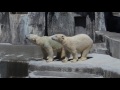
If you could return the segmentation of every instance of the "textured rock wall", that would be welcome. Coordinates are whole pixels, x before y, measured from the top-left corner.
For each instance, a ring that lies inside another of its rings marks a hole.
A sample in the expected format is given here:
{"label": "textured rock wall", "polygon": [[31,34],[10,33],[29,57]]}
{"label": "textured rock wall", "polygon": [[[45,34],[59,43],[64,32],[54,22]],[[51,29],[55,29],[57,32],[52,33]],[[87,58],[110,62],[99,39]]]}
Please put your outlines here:
{"label": "textured rock wall", "polygon": [[25,39],[25,35],[29,34],[30,33],[38,34],[38,35],[42,36],[44,35],[45,27],[45,13],[43,12],[28,12],[28,14],[12,14],[8,12],[0,12],[0,41],[1,43],[5,43],[8,42],[6,43],[19,44],[26,44],[26,41],[23,39]]}
{"label": "textured rock wall", "polygon": [[27,34],[32,33],[39,35],[39,36],[43,36],[44,35],[45,25],[45,16],[44,14],[46,13],[42,12],[28,12],[28,14],[11,14],[9,15],[10,19],[10,27],[12,35],[12,43],[15,44],[26,44],[25,40],[24,42],[25,36],[25,35],[29,35]]}
{"label": "textured rock wall", "polygon": [[118,33],[111,32],[101,31],[97,31],[95,32],[97,37],[97,41],[100,41],[100,43],[102,39],[102,43],[103,41],[106,45],[107,50],[108,48],[108,54],[112,56],[113,57],[120,59],[120,34]]}
{"label": "textured rock wall", "polygon": [[74,17],[72,13],[73,12],[49,12],[48,15],[48,35],[59,34],[57,33],[62,33],[66,35],[71,35],[69,36],[74,35]]}
{"label": "textured rock wall", "polygon": [[18,45],[25,44],[31,44],[24,40],[26,35],[30,33],[32,33],[36,34],[40,36],[46,35],[47,32],[49,34],[47,35],[59,34],[57,33],[62,33],[66,35],[72,36],[77,34],[84,33],[88,34],[90,37],[94,39],[94,32],[97,30],[105,30],[104,17],[104,13],[102,12],[95,12],[97,13],[91,12],[49,12],[48,11],[47,16],[45,12],[33,12],[23,13],[25,14],[18,12],[20,13],[13,13],[15,14],[8,12],[0,12],[0,43],[5,43],[20,44]]}
{"label": "textured rock wall", "polygon": [[95,40],[97,40],[96,36],[95,31],[106,31],[105,18],[104,12],[95,12],[95,22],[93,26],[95,26],[93,32],[93,36],[92,34],[94,42],[99,42]]}
{"label": "textured rock wall", "polygon": [[3,43],[10,43],[11,41],[11,34],[10,25],[9,16],[9,12],[0,12],[0,42]]}
{"label": "textured rock wall", "polygon": [[48,15],[48,35],[59,34],[57,33],[62,33],[66,35],[73,36],[71,35],[82,34],[80,33],[88,34],[92,39],[94,34],[93,33],[95,30],[95,17],[94,12],[89,13],[91,12],[49,12]]}
{"label": "textured rock wall", "polygon": [[95,12],[95,22],[96,28],[95,26],[96,30],[97,31],[106,31],[105,23],[104,12]]}
{"label": "textured rock wall", "polygon": [[95,26],[95,20],[93,18],[93,21],[89,15],[87,15],[86,20],[86,34],[88,34],[95,42],[94,37],[94,32],[96,31]]}

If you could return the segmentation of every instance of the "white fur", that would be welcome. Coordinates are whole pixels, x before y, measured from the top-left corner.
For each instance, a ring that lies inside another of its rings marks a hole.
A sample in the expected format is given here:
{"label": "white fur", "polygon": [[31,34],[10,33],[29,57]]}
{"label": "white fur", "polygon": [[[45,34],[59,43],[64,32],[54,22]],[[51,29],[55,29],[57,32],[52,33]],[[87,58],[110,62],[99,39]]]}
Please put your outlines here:
{"label": "white fur", "polygon": [[[57,34],[53,36],[52,35],[52,39],[59,42],[60,43],[64,46],[65,50],[71,53],[73,57],[73,58],[72,62],[76,62],[78,59],[78,55],[76,54],[80,53],[81,54],[81,58],[78,60],[86,60],[87,59],[87,55],[92,47],[93,43],[93,41],[88,35],[84,34],[80,34],[70,37],[68,37],[62,34]],[[65,59],[67,62],[68,58],[68,57],[66,57]],[[66,54],[67,56],[67,53]]]}
{"label": "white fur", "polygon": [[63,58],[65,56],[63,50],[62,52],[63,48],[62,44],[60,44],[60,43],[53,40],[52,39],[51,37],[53,36],[45,36],[41,37],[37,35],[31,34],[30,35],[26,37],[33,43],[37,45],[41,46],[41,49],[43,53],[43,58],[47,58],[48,60],[46,61],[50,62],[53,61],[54,55],[54,51],[59,52],[57,53],[61,55],[57,55],[60,56],[60,58]]}

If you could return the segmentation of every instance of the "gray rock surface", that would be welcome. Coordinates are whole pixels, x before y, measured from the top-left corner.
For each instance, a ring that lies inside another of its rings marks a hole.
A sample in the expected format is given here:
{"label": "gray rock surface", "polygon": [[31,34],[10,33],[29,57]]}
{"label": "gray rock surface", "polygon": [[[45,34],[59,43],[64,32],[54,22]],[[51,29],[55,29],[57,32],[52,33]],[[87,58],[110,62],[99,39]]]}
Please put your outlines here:
{"label": "gray rock surface", "polygon": [[76,72],[89,73],[98,75],[102,75],[103,77],[110,78],[116,78],[120,77],[120,60],[112,57],[108,55],[98,54],[89,54],[88,57],[94,57],[92,58],[91,58],[85,61],[81,61],[76,63],[67,62],[69,63],[63,63],[60,61],[55,61],[50,63],[46,63],[46,61],[42,60],[44,61],[30,61],[29,64],[30,67],[29,70],[34,71],[34,70],[43,71],[52,71],[67,72]]}
{"label": "gray rock surface", "polygon": [[9,60],[11,61],[7,60],[9,61],[5,60],[7,61],[0,61],[0,78],[11,78],[15,77],[15,78],[19,77],[23,77],[28,76],[28,63],[27,63],[24,61],[25,62],[21,61],[15,61]]}
{"label": "gray rock surface", "polygon": [[91,48],[90,53],[94,53],[103,54],[108,54],[109,56],[109,52],[106,46],[106,43],[94,43],[92,49]]}
{"label": "gray rock surface", "polygon": [[34,58],[34,61],[37,57],[38,58],[40,59],[42,56],[41,48],[39,46],[33,45],[6,45],[2,44],[4,45],[0,45],[0,60],[6,60],[13,59],[18,60],[16,59],[21,60],[29,60],[30,58]]}
{"label": "gray rock surface", "polygon": [[45,31],[45,12],[28,12],[28,14],[13,14],[9,12],[0,12],[0,41],[1,43],[5,43],[20,44],[18,45],[23,44],[21,45],[28,43],[25,40],[25,35],[30,34],[28,33],[33,33],[39,35],[39,36],[43,36]]}
{"label": "gray rock surface", "polygon": [[[72,12],[49,12],[48,15],[48,34],[50,35],[62,33],[62,34],[69,35],[71,36],[75,34],[74,29],[74,16],[78,15],[76,14],[75,14]],[[78,16],[80,16],[79,13]]]}
{"label": "gray rock surface", "polygon": [[102,42],[106,43],[106,47],[108,50],[109,55],[110,55],[116,58],[120,59],[120,34],[118,33],[111,32],[103,31],[96,31],[96,36],[99,38],[96,38],[96,41],[101,42],[102,39]]}
{"label": "gray rock surface", "polygon": [[46,31],[47,32],[49,36],[50,35],[61,33],[65,34],[70,36],[82,33],[86,33],[87,34],[93,39],[95,39],[94,34],[95,31],[105,31],[104,13],[102,12],[65,12],[48,12],[47,16],[46,17],[46,12],[24,12],[26,13],[19,12],[14,14],[10,12],[0,12],[0,43],[11,43],[17,45],[31,44],[24,40],[26,35],[31,33],[36,34],[40,36],[46,35]]}
{"label": "gray rock surface", "polygon": [[96,31],[106,31],[105,22],[104,16],[104,12],[95,12],[95,21]]}
{"label": "gray rock surface", "polygon": [[29,74],[29,78],[103,78],[103,77],[98,75],[86,73],[82,73],[68,72],[63,72],[49,71],[35,71],[30,73]]}
{"label": "gray rock surface", "polygon": [[31,33],[39,35],[39,36],[43,36],[44,35],[45,25],[45,13],[43,12],[28,12],[28,14],[9,14],[10,21],[10,25],[12,37],[12,42],[10,43],[15,44],[26,44],[25,39],[25,35],[27,35]]}
{"label": "gray rock surface", "polygon": [[0,12],[0,42],[3,43],[11,43],[12,35],[11,34],[10,23],[9,16],[9,12]]}

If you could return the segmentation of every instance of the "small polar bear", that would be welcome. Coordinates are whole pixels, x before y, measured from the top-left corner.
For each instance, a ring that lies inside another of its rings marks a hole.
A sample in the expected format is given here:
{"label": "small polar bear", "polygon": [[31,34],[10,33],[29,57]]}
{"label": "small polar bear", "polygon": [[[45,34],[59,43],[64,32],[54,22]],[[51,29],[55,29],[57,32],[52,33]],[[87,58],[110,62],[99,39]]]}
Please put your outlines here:
{"label": "small polar bear", "polygon": [[[88,35],[84,34],[80,34],[70,37],[66,36],[63,34],[56,34],[52,36],[52,39],[62,44],[65,50],[65,53],[66,51],[69,52],[71,55],[72,53],[73,58],[74,59],[70,61],[72,62],[76,62],[78,60],[79,61],[83,61],[87,59],[87,55],[92,47],[93,45],[93,41]],[[69,55],[66,53],[66,58],[65,56],[64,62],[67,62],[69,58]],[[81,55],[81,57],[82,58],[78,59],[78,53],[82,54]]]}
{"label": "small polar bear", "polygon": [[65,54],[62,44],[60,44],[60,43],[53,40],[52,40],[51,36],[44,36],[40,37],[40,36],[33,34],[29,34],[31,35],[26,36],[26,39],[30,40],[31,42],[35,44],[40,46],[43,53],[43,57],[44,59],[48,59],[47,62],[52,62],[54,57],[54,51],[58,52],[57,53],[57,57],[60,59],[61,59],[65,57]]}

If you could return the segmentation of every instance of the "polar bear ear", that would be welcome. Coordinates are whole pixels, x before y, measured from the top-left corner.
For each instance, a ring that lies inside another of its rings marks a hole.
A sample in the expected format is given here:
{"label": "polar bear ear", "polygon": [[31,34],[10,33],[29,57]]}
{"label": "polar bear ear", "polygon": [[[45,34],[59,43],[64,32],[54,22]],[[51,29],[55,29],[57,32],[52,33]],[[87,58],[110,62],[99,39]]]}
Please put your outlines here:
{"label": "polar bear ear", "polygon": [[64,36],[60,36],[62,37],[62,40],[64,40]]}

